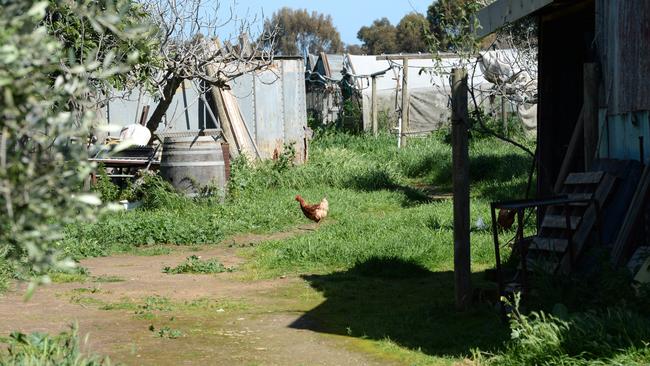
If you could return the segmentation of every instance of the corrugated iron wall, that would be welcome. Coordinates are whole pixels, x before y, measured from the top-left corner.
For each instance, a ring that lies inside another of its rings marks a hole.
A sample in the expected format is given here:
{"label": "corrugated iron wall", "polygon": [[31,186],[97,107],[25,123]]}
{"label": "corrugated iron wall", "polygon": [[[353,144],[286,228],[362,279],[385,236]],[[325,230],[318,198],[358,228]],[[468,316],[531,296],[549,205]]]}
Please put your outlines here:
{"label": "corrugated iron wall", "polygon": [[650,94],[648,86],[650,82],[650,63],[648,59],[650,55],[650,1],[644,0],[598,0],[596,9],[597,15],[597,38],[600,61],[604,71],[604,85],[609,114],[618,114],[650,109]]}
{"label": "corrugated iron wall", "polygon": [[[203,103],[199,98],[199,88],[190,81],[185,81],[177,90],[166,114],[166,118],[160,125],[157,131],[181,131],[198,130],[204,128],[213,128],[216,124],[209,116]],[[158,103],[151,94],[140,90],[134,90],[128,94],[116,91],[112,99],[105,108],[108,124],[122,127],[129,124],[138,123],[144,105],[150,105],[149,117]],[[119,131],[112,131],[110,135],[115,136],[119,135]]]}
{"label": "corrugated iron wall", "polygon": [[[299,161],[304,155],[304,135],[307,124],[304,72],[304,63],[302,58],[277,58],[267,70],[244,74],[232,81],[230,85],[238,103],[245,122],[257,144],[262,158],[271,158],[275,149],[282,151],[283,143],[294,143]],[[166,115],[165,124],[161,124],[158,131],[194,131],[205,128],[214,128],[220,124],[211,118],[208,108],[200,98],[200,87],[187,80],[177,91]],[[136,91],[128,95],[117,95],[103,111],[107,117],[108,124],[122,126],[138,122],[143,105],[150,105],[152,112],[157,103],[149,93]],[[207,92],[206,99],[211,100],[211,95]],[[118,130],[110,135],[120,135]]]}
{"label": "corrugated iron wall", "polygon": [[650,152],[650,121],[649,117],[650,101],[650,0],[596,0],[597,51],[602,70],[603,80],[601,85],[603,102],[599,118],[600,128],[599,155],[603,157],[640,160],[639,136],[643,137],[644,145],[644,159],[647,163]]}
{"label": "corrugated iron wall", "polygon": [[263,71],[245,75],[234,80],[230,84],[233,95],[237,98],[241,112],[249,129],[256,140],[262,158],[271,158],[275,149],[281,151],[285,143],[295,144],[296,153],[299,158],[304,156],[304,135],[307,124],[304,72],[304,61],[300,58],[289,58],[285,59],[276,59],[271,67]]}

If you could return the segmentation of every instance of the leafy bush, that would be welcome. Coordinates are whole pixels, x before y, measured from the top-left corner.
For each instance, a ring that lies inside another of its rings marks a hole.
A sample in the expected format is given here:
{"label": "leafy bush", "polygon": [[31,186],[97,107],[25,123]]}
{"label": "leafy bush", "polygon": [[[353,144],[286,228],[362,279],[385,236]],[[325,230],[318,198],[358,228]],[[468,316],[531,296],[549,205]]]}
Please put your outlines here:
{"label": "leafy bush", "polygon": [[138,45],[150,45],[139,41],[152,34],[143,30],[145,22],[140,20],[130,21],[145,13],[128,13],[134,3],[128,0],[115,1],[115,6],[101,5],[97,2],[65,1],[26,1],[4,2],[0,9],[0,91],[4,98],[0,108],[0,177],[3,192],[0,196],[0,253],[26,272],[43,275],[51,268],[66,268],[72,263],[55,253],[54,245],[61,237],[61,227],[76,220],[87,221],[94,219],[100,200],[93,194],[79,191],[92,166],[87,161],[86,139],[96,118],[90,111],[96,110],[97,99],[92,97],[102,95],[101,86],[125,77],[144,56]]}
{"label": "leafy bush", "polygon": [[227,268],[216,258],[212,258],[202,261],[200,256],[194,255],[187,257],[186,261],[173,268],[168,266],[164,267],[162,271],[169,274],[195,273],[219,273],[232,271],[232,268]]}
{"label": "leafy bush", "polygon": [[646,347],[650,338],[650,319],[624,308],[620,307],[569,314],[563,306],[556,306],[556,316],[540,311],[524,315],[519,310],[519,298],[516,296],[510,316],[511,340],[504,351],[495,355],[475,354],[478,364],[497,365],[575,365],[600,364],[620,364],[615,360],[625,360],[621,364],[647,364],[650,360],[650,353]]}
{"label": "leafy bush", "polygon": [[39,365],[50,366],[89,366],[110,365],[110,359],[94,356],[90,357],[82,356],[80,349],[77,326],[73,326],[69,332],[63,332],[55,336],[39,333],[26,334],[18,332],[14,332],[8,337],[4,338],[0,338],[0,342],[7,344],[8,348],[6,353],[0,353],[0,364],[10,366],[35,366]]}
{"label": "leafy bush", "polygon": [[120,193],[119,187],[113,183],[108,175],[104,166],[101,163],[98,167],[96,172],[97,180],[92,189],[93,191],[97,193],[103,202],[110,202],[117,201],[119,197]]}
{"label": "leafy bush", "polygon": [[174,339],[179,338],[183,336],[183,334],[180,330],[172,328],[168,326],[164,326],[156,331],[154,326],[152,324],[149,328],[150,331],[155,332],[156,337]]}
{"label": "leafy bush", "polygon": [[7,261],[0,256],[0,295],[8,288],[9,281],[13,275],[14,270],[12,265]]}

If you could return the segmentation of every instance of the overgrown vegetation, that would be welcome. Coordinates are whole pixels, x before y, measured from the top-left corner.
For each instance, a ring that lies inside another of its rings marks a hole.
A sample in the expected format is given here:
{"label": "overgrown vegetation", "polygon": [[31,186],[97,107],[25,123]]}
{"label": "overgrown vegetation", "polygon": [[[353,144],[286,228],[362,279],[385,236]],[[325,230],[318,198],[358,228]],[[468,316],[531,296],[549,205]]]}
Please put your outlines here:
{"label": "overgrown vegetation", "polygon": [[72,267],[73,263],[56,253],[54,243],[61,239],[61,226],[74,221],[89,221],[93,219],[101,202],[95,195],[81,191],[83,180],[91,170],[87,160],[86,141],[94,119],[93,111],[101,92],[101,86],[125,77],[141,59],[140,41],[149,33],[144,31],[145,23],[136,19],[144,13],[123,13],[134,9],[132,1],[124,0],[113,3],[70,1],[63,2],[31,1],[9,2],[0,6],[0,92],[2,96],[0,126],[0,257],[11,262],[15,268],[44,282],[48,282],[47,273],[51,268],[59,269]]}
{"label": "overgrown vegetation", "polygon": [[40,333],[25,334],[18,332],[14,332],[8,337],[0,338],[0,344],[7,344],[7,352],[0,352],[0,364],[10,366],[34,366],[39,365],[56,366],[91,366],[110,365],[110,360],[107,358],[102,358],[94,356],[86,356],[81,353],[77,328],[76,326],[72,326],[70,331],[64,332],[54,336]]}
{"label": "overgrown vegetation", "polygon": [[570,314],[564,305],[556,305],[553,314],[542,311],[533,311],[529,314],[522,314],[519,309],[519,300],[517,296],[512,304],[513,310],[510,316],[511,340],[504,350],[495,355],[476,353],[475,358],[478,364],[493,365],[623,365],[641,365],[650,363],[650,350],[647,346],[650,339],[650,319],[623,307],[605,308]]}
{"label": "overgrown vegetation", "polygon": [[[326,300],[308,313],[309,319],[317,319],[329,332],[376,340],[376,347],[419,364],[436,364],[436,360],[469,357],[472,349],[476,350],[472,360],[478,364],[631,364],[647,362],[647,316],[628,302],[585,302],[591,305],[580,308],[565,295],[573,290],[557,290],[556,283],[548,283],[548,302],[539,302],[541,310],[534,313],[516,312],[512,319],[513,339],[507,341],[507,329],[501,325],[493,299],[494,287],[484,279],[484,270],[493,267],[494,257],[490,227],[475,225],[479,218],[489,224],[489,200],[524,197],[531,161],[527,154],[480,132],[473,133],[470,143],[472,190],[472,258],[477,304],[468,315],[455,312],[453,305],[453,232],[451,190],[451,149],[444,130],[424,138],[412,138],[407,148],[398,151],[394,136],[384,133],[376,137],[322,129],[311,144],[309,164],[293,165],[290,147],[274,161],[253,163],[242,158],[235,160],[227,199],[223,202],[206,197],[196,199],[179,196],[154,177],[142,208],[107,214],[96,224],[77,223],[66,228],[67,238],[60,243],[66,252],[78,257],[130,250],[144,245],[214,243],[233,233],[278,231],[306,222],[292,198],[299,192],[311,202],[326,196],[330,202],[330,215],[316,231],[280,241],[268,241],[242,251],[251,260],[241,269],[252,276],[265,278],[290,274],[301,275]],[[168,273],[212,273],[226,269],[217,261],[204,261],[196,255]],[[126,303],[139,316],[151,318],[167,304],[152,298],[142,309]],[[554,305],[565,300],[570,310],[551,312]],[[524,144],[533,145],[521,135],[512,135]],[[170,337],[172,328],[155,335]],[[505,231],[502,235],[510,239],[514,232]],[[111,309],[122,305],[109,304]]]}
{"label": "overgrown vegetation", "polygon": [[[320,131],[313,142],[309,164],[295,166],[291,163],[293,150],[286,148],[281,156],[274,161],[253,164],[243,158],[233,161],[229,195],[224,203],[208,197],[194,199],[176,194],[167,183],[155,177],[147,178],[141,188],[144,205],[141,209],[105,214],[97,224],[80,223],[66,226],[66,238],[60,242],[60,248],[74,257],[104,255],[116,251],[127,251],[136,246],[156,244],[195,244],[216,243],[226,235],[243,232],[267,232],[281,230],[301,222],[303,218],[292,199],[298,192],[315,201],[325,196],[333,198],[331,217],[338,223],[314,234],[336,236],[331,230],[342,232],[359,223],[358,216],[369,216],[365,223],[371,232],[373,225],[393,225],[398,227],[404,222],[421,222],[421,227],[449,238],[451,234],[451,201],[443,198],[451,185],[451,147],[445,140],[443,132],[424,138],[414,138],[408,148],[399,152],[392,135],[384,133],[377,137],[348,134],[325,129]],[[487,202],[492,199],[523,197],[530,161],[528,157],[503,143],[477,135],[471,145],[474,206],[473,218],[488,221]],[[485,260],[489,262],[489,232],[476,231],[484,244]],[[375,215],[382,210],[393,215],[383,218]],[[427,231],[416,231],[411,234],[429,236]],[[353,263],[358,257],[349,257],[345,263]],[[510,164],[500,164],[505,159]]]}
{"label": "overgrown vegetation", "polygon": [[163,273],[174,274],[190,273],[199,274],[220,273],[225,272],[229,272],[233,270],[232,268],[226,267],[216,258],[213,258],[202,260],[200,256],[191,255],[182,263],[174,267],[167,266],[162,269]]}

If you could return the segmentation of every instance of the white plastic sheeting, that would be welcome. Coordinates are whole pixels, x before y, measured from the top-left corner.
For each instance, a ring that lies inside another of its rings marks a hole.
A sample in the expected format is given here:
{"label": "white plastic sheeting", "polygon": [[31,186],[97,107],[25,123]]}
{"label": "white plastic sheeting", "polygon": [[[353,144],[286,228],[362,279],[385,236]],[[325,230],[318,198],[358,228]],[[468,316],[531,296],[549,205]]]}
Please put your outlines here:
{"label": "white plastic sheeting", "polygon": [[[510,50],[488,51],[484,57],[463,63],[460,58],[444,58],[439,61],[427,59],[410,59],[408,63],[409,117],[409,129],[411,133],[423,133],[437,129],[448,123],[451,116],[451,105],[450,74],[452,68],[465,66],[468,70],[469,84],[473,89],[479,105],[488,111],[501,109],[501,103],[496,104],[494,96],[498,86],[493,81],[503,82],[514,79],[529,83],[531,88],[536,87],[536,82],[531,82],[530,78],[526,79],[513,62],[508,62],[514,51]],[[371,75],[385,71],[385,75],[377,77],[378,112],[394,117],[401,107],[401,96],[403,68],[401,60],[377,60],[377,56],[365,56],[347,55],[343,66],[352,77],[354,88],[360,92],[362,99],[363,125],[366,130],[371,128]],[[527,130],[536,129],[536,106],[531,104],[532,98],[518,97],[507,103],[507,111],[517,113],[521,111],[520,115],[524,120],[524,125]]]}
{"label": "white plastic sheeting", "polygon": [[478,63],[486,80],[494,84],[499,90],[499,94],[505,93],[507,97],[514,105],[517,113],[523,124],[526,131],[535,131],[537,123],[537,108],[536,104],[537,94],[537,82],[536,77],[537,69],[536,65],[530,62],[519,54],[514,50],[491,50],[493,51],[482,52]]}

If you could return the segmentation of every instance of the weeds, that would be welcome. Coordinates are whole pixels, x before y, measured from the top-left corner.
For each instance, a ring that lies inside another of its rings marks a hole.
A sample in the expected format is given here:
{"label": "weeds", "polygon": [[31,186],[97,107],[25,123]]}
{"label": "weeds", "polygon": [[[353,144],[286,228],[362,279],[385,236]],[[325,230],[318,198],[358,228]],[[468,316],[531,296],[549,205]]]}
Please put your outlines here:
{"label": "weeds", "polygon": [[9,286],[9,281],[14,275],[14,269],[10,262],[1,257],[0,258],[0,294],[6,291]]}
{"label": "weeds", "polygon": [[163,338],[167,338],[172,339],[179,338],[183,336],[183,334],[180,330],[171,328],[168,326],[164,326],[156,331],[155,327],[153,325],[149,325],[149,330],[154,333],[157,337]]}
{"label": "weeds", "polygon": [[76,326],[72,326],[70,331],[61,333],[55,336],[39,333],[26,334],[18,332],[14,332],[8,337],[4,338],[0,338],[0,342],[7,344],[8,348],[6,353],[0,353],[0,364],[9,366],[13,365],[18,366],[42,365],[81,366],[89,366],[110,365],[110,359],[93,356],[90,357],[82,356],[79,343],[78,331]]}
{"label": "weeds", "polygon": [[55,283],[84,282],[88,280],[89,276],[89,272],[87,268],[80,266],[76,266],[71,270],[63,272],[64,271],[51,271],[49,274],[51,281]]}
{"label": "weeds", "polygon": [[206,260],[201,260],[200,256],[192,255],[186,258],[186,261],[173,268],[169,266],[164,267],[162,273],[173,274],[192,273],[197,274],[220,273],[233,271],[232,268],[226,267],[215,258],[211,258]]}
{"label": "weeds", "polygon": [[[519,297],[516,295],[510,316],[511,339],[504,351],[494,355],[476,353],[475,358],[479,364],[494,365],[562,365],[647,364],[650,360],[650,353],[647,348],[650,337],[650,320],[627,309],[618,307],[570,314],[564,310],[554,315],[539,311],[524,315],[519,310]],[[561,305],[555,309],[564,309]]]}

